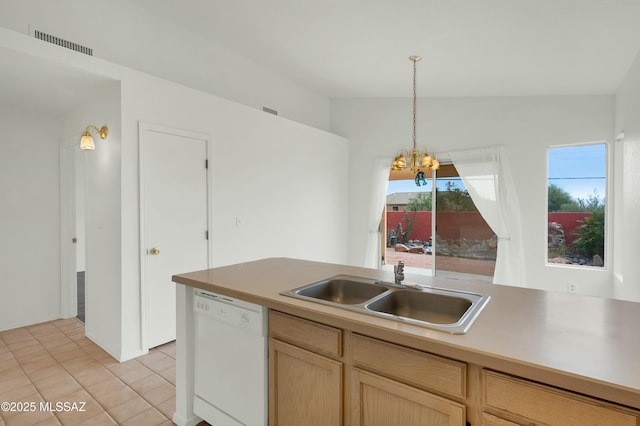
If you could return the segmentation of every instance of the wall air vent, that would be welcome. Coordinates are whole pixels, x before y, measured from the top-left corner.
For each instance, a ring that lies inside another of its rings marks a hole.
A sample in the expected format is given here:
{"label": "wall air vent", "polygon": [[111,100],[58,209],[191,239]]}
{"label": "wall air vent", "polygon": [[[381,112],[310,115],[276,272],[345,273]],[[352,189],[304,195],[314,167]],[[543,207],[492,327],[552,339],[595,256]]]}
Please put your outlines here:
{"label": "wall air vent", "polygon": [[72,50],[91,56],[93,56],[93,51],[91,48],[69,41],[60,38],[40,31],[38,30],[34,30],[34,37],[41,40]]}
{"label": "wall air vent", "polygon": [[263,111],[274,115],[278,115],[278,111],[275,110],[267,107],[263,106]]}

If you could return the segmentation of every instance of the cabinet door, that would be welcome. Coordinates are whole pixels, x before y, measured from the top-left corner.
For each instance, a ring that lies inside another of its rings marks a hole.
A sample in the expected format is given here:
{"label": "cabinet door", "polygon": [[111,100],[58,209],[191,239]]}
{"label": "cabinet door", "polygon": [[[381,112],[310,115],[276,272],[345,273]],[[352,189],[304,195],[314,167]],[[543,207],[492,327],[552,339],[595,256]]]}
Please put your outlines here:
{"label": "cabinet door", "polygon": [[269,425],[274,426],[311,426],[342,425],[342,364],[338,362],[274,339],[269,339]]}
{"label": "cabinet door", "polygon": [[354,425],[363,426],[387,426],[392,425],[415,426],[464,426],[466,419],[465,405],[443,398],[398,382],[357,369],[352,370],[352,396],[353,406],[352,417]]}

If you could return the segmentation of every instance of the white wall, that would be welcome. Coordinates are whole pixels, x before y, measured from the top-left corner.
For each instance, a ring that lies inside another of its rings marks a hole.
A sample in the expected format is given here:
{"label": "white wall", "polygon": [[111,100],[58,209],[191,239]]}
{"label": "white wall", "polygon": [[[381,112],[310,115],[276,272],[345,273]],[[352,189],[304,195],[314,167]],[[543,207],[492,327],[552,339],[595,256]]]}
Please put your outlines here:
{"label": "white wall", "polygon": [[[214,147],[211,161],[213,177],[213,228],[210,233],[210,248],[213,254],[213,266],[217,266],[267,257],[284,256],[344,263],[346,258],[347,213],[347,143],[343,138],[279,117],[131,70],[126,70],[122,79],[122,225],[122,324],[139,324],[138,307],[140,297],[138,224],[139,216],[138,193],[138,125],[140,121],[211,135]],[[133,327],[123,327],[123,359],[135,356],[133,349],[139,347],[139,330]],[[240,225],[236,227],[236,217],[240,218]]]}
{"label": "white wall", "polygon": [[[611,141],[613,133],[614,96],[560,96],[556,97],[459,98],[428,98],[418,100],[418,144],[436,152],[442,152],[500,144],[506,146],[523,215],[522,219],[526,282],[527,286],[549,290],[566,291],[567,281],[577,281],[579,293],[607,296],[612,295],[610,270],[588,271],[571,268],[545,266],[547,227],[546,220],[546,150],[548,146],[602,140]],[[366,222],[368,203],[368,181],[375,158],[392,157],[401,149],[411,145],[411,99],[346,99],[332,101],[332,130],[350,140],[350,234],[349,262],[362,265],[367,232]]]}
{"label": "white wall", "polygon": [[618,177],[616,192],[619,196],[615,218],[616,251],[620,256],[616,258],[615,269],[615,296],[623,299],[640,301],[640,268],[637,263],[640,258],[640,184],[640,108],[640,52],[636,57],[619,90],[616,97],[616,134],[624,131],[624,139],[616,143],[617,154],[615,168]]}
{"label": "white wall", "polygon": [[281,116],[319,128],[329,130],[329,103],[328,99],[245,58],[154,15],[125,0],[95,1],[57,0],[2,0],[0,4],[0,26],[25,34],[29,33],[30,27],[92,48],[94,56],[100,58],[208,92],[261,110],[263,106],[277,110]]}
{"label": "white wall", "polygon": [[[228,109],[219,117],[214,134],[214,158],[214,263],[220,265],[273,256],[283,256],[338,263],[345,263],[347,250],[348,198],[348,145],[346,140],[331,134],[308,128],[292,121],[282,120],[267,114],[252,114],[253,126],[246,127],[248,111]],[[240,143],[224,143],[235,140]],[[223,120],[229,124],[222,127]]]}
{"label": "white wall", "polygon": [[[340,262],[346,260],[346,250],[343,238],[347,229],[347,217],[344,210],[347,203],[347,188],[343,185],[347,178],[347,144],[342,138],[281,118],[149,76],[131,71],[123,77],[122,194],[123,299],[133,306],[123,306],[123,322],[130,323],[138,322],[133,305],[139,296],[138,233],[138,158],[137,135],[139,120],[211,135],[214,148],[211,163],[213,178],[213,228],[210,234],[210,248],[213,253],[214,266],[272,256],[286,256]],[[132,330],[123,330],[123,347],[133,347],[140,337]],[[241,224],[236,227],[236,216]]]}
{"label": "white wall", "polygon": [[86,335],[101,346],[117,359],[122,353],[121,338],[122,321],[121,317],[122,305],[127,303],[121,300],[121,249],[122,243],[120,210],[121,206],[120,195],[121,150],[120,133],[121,109],[120,84],[115,82],[91,101],[65,115],[65,134],[80,134],[88,124],[99,126],[107,125],[109,129],[108,139],[104,141],[94,135],[97,150],[81,152],[85,166],[85,182],[84,205],[85,249],[85,331]]}
{"label": "white wall", "polygon": [[[345,259],[346,245],[340,242],[346,233],[347,219],[346,215],[348,170],[347,163],[348,144],[343,138],[276,116],[139,73],[130,72],[123,82],[124,127],[123,140],[134,141],[139,120],[212,135],[214,148],[212,157],[214,226],[212,240],[215,266],[271,256],[291,256],[331,261]],[[137,144],[125,144],[123,148],[123,182],[137,182]],[[137,195],[133,192],[124,194],[132,222],[137,219]],[[241,222],[236,227],[236,216]]]}
{"label": "white wall", "polygon": [[59,242],[60,226],[58,144],[62,130],[61,120],[50,112],[38,111],[36,107],[27,109],[0,103],[0,330],[8,329],[53,319],[60,318],[60,246]]}
{"label": "white wall", "polygon": [[[37,132],[53,139],[53,155],[42,149],[35,154],[55,175],[46,177],[49,185],[57,185],[58,141],[80,133],[87,124],[109,125],[110,133],[107,141],[97,140],[96,151],[84,153],[87,162],[86,207],[87,334],[115,357],[123,361],[141,354],[140,268],[138,178],[138,122],[143,121],[212,135],[214,150],[211,160],[213,177],[213,228],[209,234],[214,266],[272,256],[287,256],[341,263],[346,262],[348,147],[344,139],[320,130],[237,103],[91,57],[70,53],[53,46],[45,48],[38,42],[11,34],[17,40],[11,48],[69,68],[101,76],[115,83],[104,84],[105,91],[57,120],[63,131],[51,132],[36,126]],[[41,247],[55,246],[48,270],[55,266],[55,276],[37,276],[40,287],[53,285],[52,295],[44,293],[43,306],[33,306],[48,319],[59,317],[60,303],[58,186],[47,188],[47,198],[37,204],[43,216],[49,215],[54,225],[36,236]],[[25,114],[6,130],[13,143],[1,160],[12,166],[6,170],[34,170],[26,146],[17,145],[19,135],[33,131],[37,118]],[[11,305],[7,318],[13,320],[11,313],[23,310],[29,303],[26,290],[15,297],[3,290],[2,301]],[[22,263],[32,271],[41,259],[33,259],[33,248]],[[8,264],[7,278],[19,277],[26,271]],[[18,325],[39,321],[25,318]],[[51,213],[48,202],[50,197],[56,213]],[[2,220],[3,226],[14,226],[10,221]],[[235,217],[240,217],[240,226],[235,227]],[[26,257],[26,247],[19,253]],[[38,168],[37,179],[43,174]],[[27,206],[34,208],[34,200]]]}

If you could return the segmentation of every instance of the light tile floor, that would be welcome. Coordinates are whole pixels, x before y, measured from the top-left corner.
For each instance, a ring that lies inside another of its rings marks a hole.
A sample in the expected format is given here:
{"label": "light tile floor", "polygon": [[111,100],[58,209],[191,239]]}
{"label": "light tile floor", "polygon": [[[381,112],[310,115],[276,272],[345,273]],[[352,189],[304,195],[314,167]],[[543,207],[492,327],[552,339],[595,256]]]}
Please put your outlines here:
{"label": "light tile floor", "polygon": [[172,425],[171,419],[175,410],[175,342],[152,349],[148,354],[122,363],[118,362],[98,346],[84,336],[84,324],[75,318],[48,322],[31,326],[0,332],[0,404],[0,426],[27,425]]}

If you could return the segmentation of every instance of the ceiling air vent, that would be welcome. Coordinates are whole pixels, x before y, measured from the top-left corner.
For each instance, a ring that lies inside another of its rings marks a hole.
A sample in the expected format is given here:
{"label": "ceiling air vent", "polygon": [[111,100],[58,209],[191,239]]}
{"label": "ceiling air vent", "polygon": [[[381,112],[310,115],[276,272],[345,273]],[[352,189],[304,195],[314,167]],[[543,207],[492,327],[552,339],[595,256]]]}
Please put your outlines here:
{"label": "ceiling air vent", "polygon": [[93,56],[93,52],[91,48],[69,41],[60,38],[40,31],[38,30],[34,30],[34,37],[41,40],[72,50],[91,56]]}

